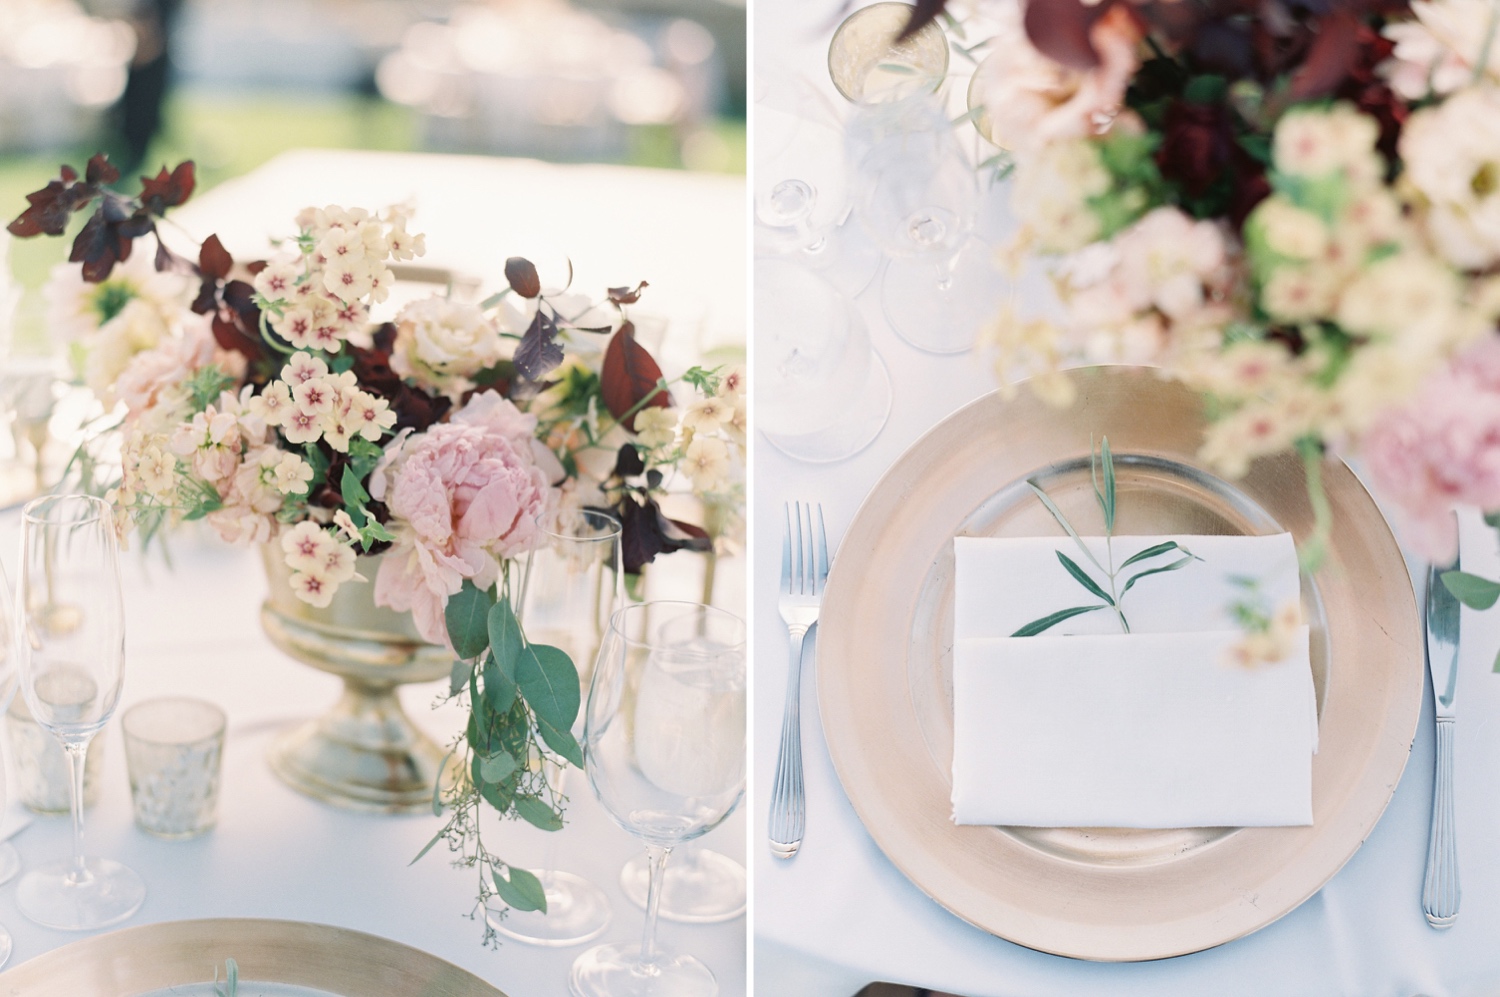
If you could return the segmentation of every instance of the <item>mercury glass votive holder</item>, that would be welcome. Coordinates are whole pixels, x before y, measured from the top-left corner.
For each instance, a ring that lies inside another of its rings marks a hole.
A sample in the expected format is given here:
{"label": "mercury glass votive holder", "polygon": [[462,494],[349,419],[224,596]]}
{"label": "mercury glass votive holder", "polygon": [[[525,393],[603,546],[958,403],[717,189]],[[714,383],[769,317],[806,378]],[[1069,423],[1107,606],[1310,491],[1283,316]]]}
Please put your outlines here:
{"label": "mercury glass votive holder", "polygon": [[224,711],[210,702],[186,697],[167,697],[142,701],[126,711],[121,719],[136,823],[144,830],[160,837],[176,839],[191,837],[210,829],[216,821],[226,720]]}
{"label": "mercury glass votive holder", "polygon": [[[70,778],[67,758],[59,741],[36,722],[21,695],[16,694],[7,711],[8,737],[16,773],[15,797],[30,811],[45,815],[64,815],[70,812]],[[105,738],[96,736],[89,744],[85,760],[83,802],[85,807],[92,807],[99,797]]]}

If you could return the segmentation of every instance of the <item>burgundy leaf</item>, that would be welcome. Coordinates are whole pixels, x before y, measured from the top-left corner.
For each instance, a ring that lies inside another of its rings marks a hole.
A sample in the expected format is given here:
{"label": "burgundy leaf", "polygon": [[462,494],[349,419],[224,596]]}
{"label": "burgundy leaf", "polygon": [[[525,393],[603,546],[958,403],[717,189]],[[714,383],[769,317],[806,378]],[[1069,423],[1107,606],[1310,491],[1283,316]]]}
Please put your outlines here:
{"label": "burgundy leaf", "polygon": [[131,250],[131,239],[122,233],[120,224],[108,221],[106,212],[102,209],[92,216],[75,239],[69,258],[70,262],[80,263],[82,275],[87,282],[100,283],[108,278],[114,266],[128,258]]}
{"label": "burgundy leaf", "polygon": [[649,286],[648,282],[642,281],[633,288],[627,286],[610,288],[607,293],[610,301],[617,305],[626,304],[633,304],[639,301],[643,289]]}
{"label": "burgundy leaf", "polygon": [[169,173],[164,166],[155,178],[142,177],[142,189],[139,199],[144,209],[152,215],[163,216],[169,208],[179,206],[189,198],[195,189],[195,164],[190,160],[180,164]]}
{"label": "burgundy leaf", "polygon": [[911,37],[936,20],[945,11],[947,0],[914,0],[912,13],[896,40],[898,44]]}
{"label": "burgundy leaf", "polygon": [[665,518],[655,501],[646,496],[641,502],[628,492],[621,499],[618,511],[622,526],[621,547],[625,571],[629,574],[637,574],[659,554],[685,549],[705,552],[711,544],[703,530]]}
{"label": "burgundy leaf", "polygon": [[76,183],[79,174],[70,167],[64,164],[61,168],[61,179],[51,181],[43,189],[27,195],[29,207],[6,228],[11,234],[24,239],[43,234],[54,236],[62,235],[72,214],[86,206],[99,192],[96,186],[86,183]]}
{"label": "burgundy leaf", "polygon": [[1356,14],[1345,8],[1338,8],[1317,20],[1311,45],[1301,66],[1293,75],[1288,97],[1293,103],[1327,96],[1340,86],[1353,68],[1360,53],[1358,38],[1360,22]]}
{"label": "burgundy leaf", "polygon": [[516,369],[527,380],[538,381],[547,373],[559,366],[564,358],[564,349],[556,340],[558,328],[554,320],[539,303],[536,314],[516,350],[513,359]]}
{"label": "burgundy leaf", "polygon": [[109,163],[107,156],[102,152],[92,157],[87,163],[85,176],[87,183],[95,185],[103,184],[107,185],[116,182],[120,176],[119,170]]}
{"label": "burgundy leaf", "polygon": [[611,339],[607,347],[601,373],[601,392],[607,408],[616,419],[622,419],[626,429],[634,432],[634,409],[644,402],[644,407],[671,407],[671,397],[665,389],[659,389],[662,373],[659,366],[649,352],[635,340],[633,323],[626,321]]}
{"label": "burgundy leaf", "polygon": [[612,473],[613,477],[624,479],[642,474],[647,469],[638,449],[634,444],[626,443],[621,446],[617,455],[617,461]]}
{"label": "burgundy leaf", "polygon": [[1027,0],[1024,16],[1024,25],[1028,38],[1039,51],[1061,65],[1077,69],[1090,69],[1099,65],[1100,59],[1090,39],[1090,28],[1112,5],[1115,0],[1102,0],[1094,6],[1087,6],[1079,0]]}
{"label": "burgundy leaf", "polygon": [[233,265],[233,259],[223,246],[216,234],[211,234],[201,246],[199,256],[199,272],[206,279],[222,280],[227,277]]}
{"label": "burgundy leaf", "polygon": [[510,257],[505,262],[505,276],[511,288],[522,297],[528,299],[537,298],[541,292],[540,280],[536,268],[530,261],[520,257]]}

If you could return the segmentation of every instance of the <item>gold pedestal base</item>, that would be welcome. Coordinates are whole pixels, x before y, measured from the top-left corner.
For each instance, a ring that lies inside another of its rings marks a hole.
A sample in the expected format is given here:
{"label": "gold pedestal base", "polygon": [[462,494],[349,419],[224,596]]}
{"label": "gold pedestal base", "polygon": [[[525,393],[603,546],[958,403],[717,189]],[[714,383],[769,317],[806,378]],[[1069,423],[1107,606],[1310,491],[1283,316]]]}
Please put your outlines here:
{"label": "gold pedestal base", "polygon": [[381,813],[431,813],[434,790],[445,751],[413,725],[403,712],[393,688],[379,690],[346,680],[344,693],[335,707],[319,719],[287,729],[273,741],[268,758],[273,771],[291,787],[312,798],[344,808]]}
{"label": "gold pedestal base", "polygon": [[[293,789],[320,801],[345,808],[380,813],[429,813],[445,752],[411,722],[395,694],[401,685],[439,680],[450,675],[452,655],[446,648],[426,643],[416,631],[409,615],[374,606],[370,581],[351,580],[340,587],[329,607],[315,608],[295,598],[288,583],[289,571],[275,545],[266,545],[264,560],[271,589],[260,618],[268,638],[281,650],[304,664],[341,677],[345,690],[336,705],[323,716],[282,733],[274,741],[268,757],[273,771]],[[361,557],[358,563],[360,575],[373,580],[378,570],[378,559]]]}

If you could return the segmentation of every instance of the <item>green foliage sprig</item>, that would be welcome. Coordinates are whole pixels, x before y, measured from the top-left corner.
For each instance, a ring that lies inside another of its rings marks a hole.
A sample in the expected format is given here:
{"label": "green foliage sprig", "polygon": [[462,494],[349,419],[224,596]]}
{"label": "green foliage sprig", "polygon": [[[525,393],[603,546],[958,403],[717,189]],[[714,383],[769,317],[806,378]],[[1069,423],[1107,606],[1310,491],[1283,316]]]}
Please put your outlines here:
{"label": "green foliage sprig", "polygon": [[[1116,479],[1112,453],[1106,436],[1098,455],[1091,446],[1090,469],[1094,492],[1104,520],[1108,566],[1099,561],[1055,503],[1033,478],[1027,480],[1028,485],[1047,510],[1069,535],[1086,558],[1105,579],[1108,587],[1097,580],[1077,562],[1061,551],[1056,552],[1058,560],[1071,577],[1100,602],[1063,609],[1026,624],[1010,636],[1017,637],[1035,636],[1071,618],[1100,610],[1114,610],[1124,633],[1131,633],[1123,605],[1124,598],[1139,580],[1152,575],[1179,570],[1194,562],[1203,560],[1176,541],[1166,541],[1136,553],[1116,567],[1112,547],[1117,508]],[[1155,560],[1175,550],[1183,556],[1165,564]],[[1132,565],[1141,565],[1140,569],[1120,583],[1120,578]]]}
{"label": "green foliage sprig", "polygon": [[[447,822],[412,861],[418,861],[441,840],[446,842],[457,866],[477,870],[478,888],[473,917],[484,913],[492,897],[519,911],[546,911],[545,891],[537,875],[504,861],[485,847],[480,830],[480,812],[486,804],[504,818],[520,818],[545,831],[562,830],[564,797],[548,783],[541,761],[583,766],[582,750],[571,731],[581,705],[580,680],[574,663],[561,648],[527,642],[514,609],[510,570],[504,570],[493,588],[482,590],[466,579],[460,592],[449,598],[445,616],[450,643],[458,656],[453,665],[448,695],[467,704],[469,720],[448,754],[458,760],[454,777],[446,786],[441,774],[434,789],[434,815],[450,814]],[[495,945],[498,937],[486,920],[484,944]]]}

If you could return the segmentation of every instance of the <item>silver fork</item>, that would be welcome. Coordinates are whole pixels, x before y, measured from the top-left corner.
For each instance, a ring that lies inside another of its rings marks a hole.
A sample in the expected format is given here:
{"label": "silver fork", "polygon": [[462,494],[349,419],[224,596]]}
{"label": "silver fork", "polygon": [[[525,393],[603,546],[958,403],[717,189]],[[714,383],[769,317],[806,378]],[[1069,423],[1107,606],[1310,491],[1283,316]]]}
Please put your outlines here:
{"label": "silver fork", "polygon": [[[787,689],[775,777],[770,804],[768,835],[773,856],[789,859],[796,854],[805,833],[805,807],[800,716],[801,660],[805,635],[817,621],[830,563],[821,505],[817,506],[817,533],[814,541],[812,504],[795,503],[795,527],[792,507],[787,505],[778,608],[789,632],[790,654]],[[795,558],[793,543],[795,528]]]}

